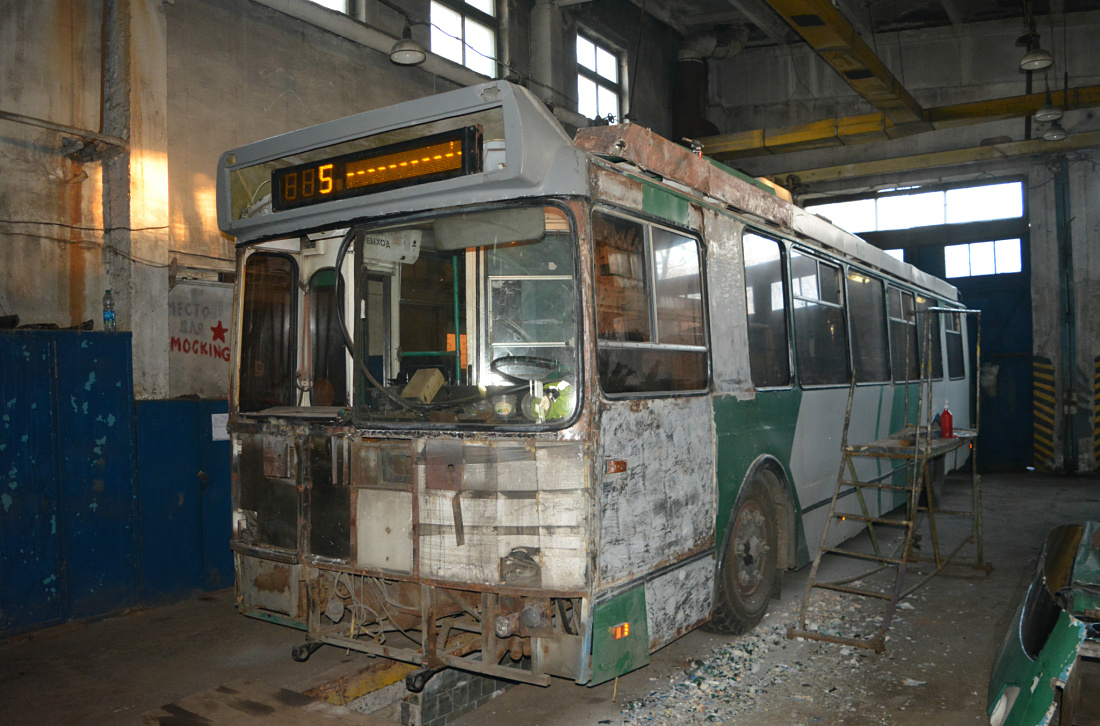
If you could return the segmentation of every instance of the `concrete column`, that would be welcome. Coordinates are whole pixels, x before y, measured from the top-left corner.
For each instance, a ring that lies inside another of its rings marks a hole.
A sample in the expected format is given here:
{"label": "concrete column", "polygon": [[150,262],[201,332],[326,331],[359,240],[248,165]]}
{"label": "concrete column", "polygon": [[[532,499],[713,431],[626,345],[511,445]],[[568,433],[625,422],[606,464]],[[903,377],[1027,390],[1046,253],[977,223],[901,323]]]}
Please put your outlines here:
{"label": "concrete column", "polygon": [[[551,0],[538,0],[531,12],[531,59],[532,77],[536,84],[532,89],[537,96],[545,101],[554,105],[564,105],[575,111],[575,105],[568,100],[576,96],[575,88],[572,93],[564,93],[564,62],[563,21],[561,9]],[[568,57],[575,56],[572,51]]]}
{"label": "concrete column", "polygon": [[167,133],[167,26],[160,0],[107,0],[106,48],[104,90],[104,132],[129,138],[130,151],[109,161],[105,172],[104,215],[108,248],[104,261],[108,282],[116,298],[118,329],[133,332],[133,367],[135,396],[141,400],[168,396],[168,255],[169,243]]}

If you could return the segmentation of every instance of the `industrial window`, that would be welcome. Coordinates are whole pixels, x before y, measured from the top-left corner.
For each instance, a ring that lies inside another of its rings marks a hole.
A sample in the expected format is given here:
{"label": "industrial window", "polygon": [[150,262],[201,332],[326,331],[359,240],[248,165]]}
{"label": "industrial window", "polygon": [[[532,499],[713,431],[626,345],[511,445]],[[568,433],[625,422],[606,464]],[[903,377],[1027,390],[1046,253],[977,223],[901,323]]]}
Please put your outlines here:
{"label": "industrial window", "polygon": [[795,349],[800,381],[803,385],[818,385],[841,384],[848,382],[848,363],[846,329],[840,271],[838,267],[813,258],[796,251],[791,252],[791,288],[794,317]]}
{"label": "industrial window", "polygon": [[945,270],[945,278],[955,278],[985,275],[1018,273],[1022,271],[1021,239],[1007,239],[946,246],[944,250]]}
{"label": "industrial window", "polygon": [[757,388],[784,386],[791,384],[787,313],[781,244],[777,241],[751,233],[745,233],[742,242],[744,259],[750,366],[752,381]]}
{"label": "industrial window", "polygon": [[592,223],[596,252],[596,323],[598,342],[597,358],[601,383],[606,394],[618,394],[697,391],[707,387],[709,366],[703,310],[701,267],[698,240],[670,230],[603,213],[594,213]]}
{"label": "industrial window", "polygon": [[346,363],[347,359],[345,344],[337,312],[337,305],[342,304],[344,299],[344,291],[341,284],[338,289],[336,272],[331,267],[317,272],[311,277],[309,289],[310,324],[309,333],[312,340],[312,364],[311,401],[313,405],[326,406],[347,406]]}
{"label": "industrial window", "polygon": [[905,253],[904,249],[887,249],[883,250],[886,254],[900,261],[905,262]]}
{"label": "industrial window", "polygon": [[614,123],[620,119],[620,105],[621,87],[619,61],[619,55],[610,48],[591,38],[578,34],[576,44],[578,79],[578,113],[587,118],[602,118]]}
{"label": "industrial window", "polygon": [[919,379],[919,357],[917,351],[917,334],[916,323],[912,314],[914,307],[913,294],[891,286],[888,290],[888,308],[890,323],[892,369],[895,381],[915,380]]}
{"label": "industrial window", "polygon": [[849,269],[847,276],[853,371],[857,382],[884,382],[889,380],[889,362],[886,327],[886,317],[883,282],[861,271]]}
{"label": "industrial window", "polygon": [[957,312],[945,315],[945,325],[947,352],[948,374],[951,379],[963,378],[964,374],[963,342],[961,326],[961,316]]}
{"label": "industrial window", "polygon": [[293,260],[285,256],[267,253],[257,253],[250,256],[245,264],[238,395],[240,412],[249,412],[277,406],[295,405],[296,308],[295,299],[297,268]]}
{"label": "industrial window", "polygon": [[806,206],[807,210],[825,217],[841,228],[854,234],[865,232],[908,229],[925,226],[986,221],[1023,217],[1023,182],[1001,183],[944,190],[926,191],[889,190],[874,198]]}
{"label": "industrial window", "polygon": [[495,10],[495,0],[432,0],[430,7],[431,39],[431,51],[481,74],[494,79],[497,75],[497,33],[499,25]]}

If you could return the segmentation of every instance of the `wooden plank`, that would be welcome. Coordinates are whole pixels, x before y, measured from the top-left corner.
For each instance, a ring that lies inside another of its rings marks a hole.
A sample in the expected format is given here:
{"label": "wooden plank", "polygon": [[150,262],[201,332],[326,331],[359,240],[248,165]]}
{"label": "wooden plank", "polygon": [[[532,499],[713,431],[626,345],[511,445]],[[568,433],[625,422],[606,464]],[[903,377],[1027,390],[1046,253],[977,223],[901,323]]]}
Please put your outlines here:
{"label": "wooden plank", "polygon": [[390,722],[309,697],[297,692],[256,681],[243,680],[229,683],[201,693],[186,697],[143,714],[143,723],[153,726],[393,726]]}

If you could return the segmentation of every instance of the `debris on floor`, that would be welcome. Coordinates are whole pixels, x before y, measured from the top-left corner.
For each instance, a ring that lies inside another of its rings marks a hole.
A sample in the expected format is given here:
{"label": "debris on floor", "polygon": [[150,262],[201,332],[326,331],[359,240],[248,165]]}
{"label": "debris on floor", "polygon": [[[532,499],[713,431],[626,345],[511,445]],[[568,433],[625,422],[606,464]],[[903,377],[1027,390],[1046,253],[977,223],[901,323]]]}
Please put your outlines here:
{"label": "debris on floor", "polygon": [[[644,697],[622,704],[620,724],[690,724],[731,723],[736,719],[795,705],[808,723],[846,723],[846,713],[861,724],[889,724],[893,710],[902,707],[910,689],[926,684],[919,678],[922,668],[907,663],[903,650],[877,655],[869,650],[801,639],[787,640],[786,631],[797,617],[797,602],[788,609],[770,613],[756,629],[715,648],[711,654],[688,662],[682,672],[662,680],[666,681]],[[882,609],[833,593],[823,593],[813,599],[807,618],[809,628],[850,637],[864,637],[878,628]],[[912,639],[903,618],[894,616],[894,641]],[[912,604],[906,610],[918,609]]]}

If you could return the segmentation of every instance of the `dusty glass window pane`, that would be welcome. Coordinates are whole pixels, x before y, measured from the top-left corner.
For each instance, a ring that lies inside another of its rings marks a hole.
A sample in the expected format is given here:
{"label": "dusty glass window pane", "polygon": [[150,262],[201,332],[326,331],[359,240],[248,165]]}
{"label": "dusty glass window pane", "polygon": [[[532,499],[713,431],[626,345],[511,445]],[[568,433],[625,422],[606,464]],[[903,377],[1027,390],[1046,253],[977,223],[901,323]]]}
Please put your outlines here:
{"label": "dusty glass window pane", "polygon": [[267,253],[255,253],[245,263],[239,379],[239,407],[242,412],[256,411],[276,406],[295,405],[295,388],[296,318],[294,301],[297,277],[297,267],[290,258]]}
{"label": "dusty glass window pane", "polygon": [[950,278],[966,277],[970,275],[970,249],[968,244],[961,244],[957,245],[949,245],[944,248],[945,262],[945,277]]}
{"label": "dusty glass window pane", "polygon": [[786,306],[783,290],[783,266],[779,242],[746,232],[742,242],[744,256],[746,289],[748,300],[749,355],[752,380],[755,387],[784,386],[790,384],[790,373]]}
{"label": "dusty glass window pane", "polygon": [[890,321],[892,368],[895,381],[914,380],[919,379],[919,357],[917,351],[917,330],[913,317],[908,315],[913,309],[913,294],[891,287],[889,291],[889,305],[888,310]]}
{"label": "dusty glass window pane", "polygon": [[995,243],[991,241],[970,244],[970,273],[972,276],[993,274],[996,272],[995,255]]}
{"label": "dusty glass window pane", "polygon": [[843,383],[848,381],[848,363],[846,329],[843,308],[839,306],[839,270],[832,266],[792,251],[791,255],[792,287],[797,281],[801,294],[796,288],[791,292],[804,298],[794,300],[795,347],[800,382],[804,385],[821,385]]}
{"label": "dusty glass window pane", "polygon": [[593,235],[596,242],[597,295],[597,333],[600,339],[617,341],[652,342],[647,294],[647,273],[645,261],[644,228],[640,223],[598,213],[593,215]]}
{"label": "dusty glass window pane", "polygon": [[[925,346],[930,343],[931,378],[939,379],[943,377],[942,351],[940,330],[941,326],[941,313],[927,313],[917,316],[918,325],[919,345],[921,356],[921,365],[927,365],[929,361],[929,353]],[[937,305],[935,300],[918,295],[916,299],[917,310],[926,310]]]}
{"label": "dusty glass window pane", "polygon": [[946,194],[946,223],[960,223],[1022,217],[1023,213],[1023,189],[1021,181],[1007,183],[948,190]]}
{"label": "dusty glass window pane", "polygon": [[1022,271],[1022,264],[1020,239],[1012,239],[1010,240],[999,240],[995,242],[995,265],[997,274],[1017,273]]}
{"label": "dusty glass window pane", "polygon": [[616,56],[603,48],[596,47],[596,73],[614,83],[617,83],[618,77],[618,64]]}
{"label": "dusty glass window pane", "polygon": [[875,199],[867,199],[856,201],[840,202],[806,206],[807,211],[820,215],[831,221],[834,225],[854,234],[877,229]]}
{"label": "dusty glass window pane", "polygon": [[[705,389],[709,374],[709,356],[703,344],[701,285],[696,241],[667,231],[652,228],[653,240],[647,241],[647,226],[635,221],[595,212],[592,222],[596,259],[597,362],[602,388],[609,394],[692,391]],[[688,281],[679,274],[693,268],[695,281]],[[651,274],[647,255],[654,253],[653,265],[660,267]],[[658,319],[659,334],[655,340],[651,320]],[[660,334],[670,335],[674,341],[661,341]],[[697,347],[682,340],[701,341]],[[670,347],[673,342],[685,347]],[[689,248],[695,257],[690,261]],[[698,304],[692,297],[699,294]]]}
{"label": "dusty glass window pane", "polygon": [[579,35],[577,37],[577,62],[584,67],[594,71],[596,70],[596,47],[592,42]]}
{"label": "dusty glass window pane", "polygon": [[697,240],[655,227],[652,232],[653,240],[653,257],[658,341],[663,344],[703,346],[705,342],[702,302],[702,288]]}
{"label": "dusty glass window pane", "polygon": [[342,302],[344,291],[340,290],[338,296],[335,271],[331,268],[314,273],[310,281],[310,333],[313,344],[312,356],[313,370],[311,401],[314,406],[347,406],[346,365],[346,348],[337,313],[336,306]]}
{"label": "dusty glass window pane", "polygon": [[467,5],[469,5],[486,14],[491,16],[495,16],[494,0],[465,0]]}
{"label": "dusty glass window pane", "polygon": [[339,12],[346,12],[346,0],[310,0],[314,3]]}
{"label": "dusty glass window pane", "polygon": [[853,368],[857,382],[879,382],[889,380],[889,367],[883,282],[864,273],[850,269],[848,273],[849,314],[851,329]]}
{"label": "dusty glass window pane", "polygon": [[432,2],[430,7],[431,37],[431,51],[436,54],[460,64],[463,63],[463,18],[461,14],[436,2]]}
{"label": "dusty glass window pane", "polygon": [[963,378],[964,372],[963,341],[961,333],[961,325],[959,313],[946,316],[946,333],[948,368],[948,374],[951,379]]}
{"label": "dusty glass window pane", "polygon": [[597,88],[594,82],[582,76],[578,76],[578,113],[586,118],[596,118],[599,114],[597,99]]}
{"label": "dusty glass window pane", "polygon": [[882,197],[877,200],[878,230],[896,230],[944,223],[944,193],[938,191],[916,194]]}
{"label": "dusty glass window pane", "polygon": [[491,77],[496,77],[496,63],[495,32],[490,28],[467,18],[465,22],[465,39],[468,46],[465,50],[465,65],[473,71]]}
{"label": "dusty glass window pane", "polygon": [[598,86],[597,94],[598,96],[597,104],[598,108],[597,115],[602,118],[609,118],[612,123],[618,120],[619,111],[618,104],[618,96],[614,91],[603,86]]}

